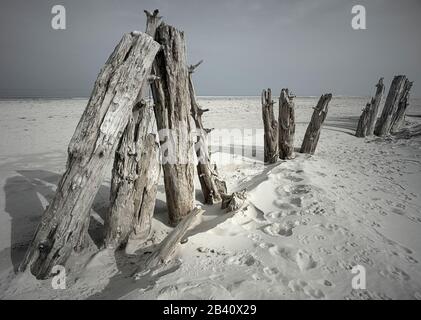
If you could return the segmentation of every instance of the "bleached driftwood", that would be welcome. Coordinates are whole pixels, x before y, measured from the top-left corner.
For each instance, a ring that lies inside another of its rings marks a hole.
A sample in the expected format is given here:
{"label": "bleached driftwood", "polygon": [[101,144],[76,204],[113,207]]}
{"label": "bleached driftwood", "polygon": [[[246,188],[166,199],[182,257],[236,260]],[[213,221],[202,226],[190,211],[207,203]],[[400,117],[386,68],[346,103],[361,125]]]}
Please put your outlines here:
{"label": "bleached driftwood", "polygon": [[375,95],[363,110],[359,120],[356,132],[356,137],[363,137],[372,135],[374,131],[375,125],[377,118],[380,104],[384,90],[383,78],[380,78],[376,86],[376,91]]}
{"label": "bleached driftwood", "polygon": [[293,100],[294,96],[290,94],[288,89],[282,89],[279,100],[279,115],[278,119],[279,133],[279,158],[285,160],[294,158],[294,148],[295,126],[295,105]]}
{"label": "bleached driftwood", "polygon": [[398,107],[392,119],[391,132],[394,133],[398,132],[403,126],[405,122],[405,116],[407,108],[409,104],[409,101],[410,91],[413,85],[413,82],[412,82],[407,79],[405,81],[403,92],[398,104]]}
{"label": "bleached driftwood", "polygon": [[402,96],[406,81],[406,77],[402,75],[398,75],[400,76],[395,76],[391,84],[388,95],[386,99],[384,107],[382,113],[380,117],[377,121],[374,132],[375,136],[384,136],[390,134],[391,130],[393,116],[397,111],[400,99]]}
{"label": "bleached driftwood", "polygon": [[264,163],[276,163],[278,155],[278,123],[275,119],[273,108],[274,102],[272,99],[271,89],[267,89],[262,91],[262,97],[261,95],[262,105],[262,113],[264,128]]}
{"label": "bleached driftwood", "polygon": [[170,223],[175,225],[194,208],[194,158],[193,137],[191,123],[191,105],[189,87],[189,74],[187,66],[186,57],[184,33],[167,24],[162,24],[157,28],[155,39],[161,46],[162,50],[157,54],[154,64],[154,71],[159,80],[153,82],[151,86],[155,105],[155,112],[157,127],[160,132],[160,140],[163,159],[163,168],[166,197]]}
{"label": "bleached driftwood", "polygon": [[161,265],[166,263],[172,256],[176,250],[182,239],[186,233],[198,216],[203,215],[201,214],[205,211],[199,207],[196,207],[183,218],[179,223],[161,243],[156,251],[152,253],[150,257],[146,260],[145,265],[145,270],[153,269]]}
{"label": "bleached driftwood", "polygon": [[114,165],[112,173],[110,208],[106,220],[106,247],[117,248],[126,245],[129,239],[144,240],[148,238],[151,228],[152,218],[155,206],[157,187],[160,172],[159,155],[159,148],[154,134],[149,133],[153,115],[153,111],[143,103],[139,103],[132,115],[126,128],[115,156]]}
{"label": "bleached driftwood", "polygon": [[300,151],[302,153],[314,154],[318,143],[321,131],[322,126],[325,120],[327,115],[329,102],[330,102],[333,94],[325,94],[320,97],[317,105],[314,109],[313,115],[311,120],[307,128],[302,144]]}
{"label": "bleached driftwood", "polygon": [[358,123],[356,131],[356,137],[360,137],[362,138],[366,136],[367,134],[367,129],[371,112],[371,104],[369,103],[368,102],[365,108],[364,108],[360,117]]}
{"label": "bleached driftwood", "polygon": [[225,181],[221,178],[220,178],[216,167],[212,168],[209,155],[206,132],[210,129],[205,129],[201,118],[204,112],[208,111],[208,109],[201,109],[197,103],[195,93],[192,76],[195,70],[203,61],[189,67],[189,88],[191,104],[191,113],[195,123],[197,140],[195,144],[195,148],[198,161],[197,167],[197,171],[201,187],[206,204],[214,204],[222,201],[221,194],[227,193],[227,189]]}
{"label": "bleached driftwood", "polygon": [[369,136],[373,135],[377,118],[379,113],[380,105],[383,95],[384,91],[384,87],[383,78],[380,78],[379,81],[376,86],[376,92],[370,103],[370,111],[369,118],[366,131],[366,135]]}
{"label": "bleached driftwood", "polygon": [[[121,138],[115,157],[112,173],[110,204],[105,223],[105,243],[107,247],[116,248],[126,245],[129,237],[139,241],[147,239],[151,228],[151,221],[155,207],[156,193],[160,170],[159,159],[159,148],[154,142],[155,137],[149,135],[153,130],[154,117],[153,108],[147,106],[143,99],[151,82],[158,80],[155,75],[148,75],[148,81],[143,82],[140,95]],[[161,22],[158,9],[151,13],[145,9],[147,19],[146,26],[146,34],[154,38],[158,26]]]}
{"label": "bleached driftwood", "polygon": [[69,145],[66,170],[59,183],[55,197],[46,210],[32,242],[20,267],[22,271],[29,266],[33,274],[39,279],[47,278],[50,274],[52,268],[57,265],[64,265],[72,252],[81,242],[94,198],[104,178],[110,159],[114,154],[123,131],[127,123],[140,89],[149,72],[159,46],[150,36],[139,32],[133,32],[124,35],[98,76],[90,99]]}

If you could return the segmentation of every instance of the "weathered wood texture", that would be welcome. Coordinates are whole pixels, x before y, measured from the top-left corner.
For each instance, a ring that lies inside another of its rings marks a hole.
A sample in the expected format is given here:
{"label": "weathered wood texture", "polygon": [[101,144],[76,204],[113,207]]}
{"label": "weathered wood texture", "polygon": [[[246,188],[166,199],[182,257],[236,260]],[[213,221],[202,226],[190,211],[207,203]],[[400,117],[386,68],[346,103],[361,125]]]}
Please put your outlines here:
{"label": "weathered wood texture", "polygon": [[198,216],[202,215],[204,210],[198,207],[189,212],[181,221],[161,243],[156,251],[146,260],[145,265],[145,269],[153,269],[161,265],[166,263],[172,256],[175,252],[182,239],[185,235],[188,230],[194,222]]}
{"label": "weathered wood texture", "polygon": [[363,110],[358,123],[356,133],[356,137],[363,137],[368,136],[373,134],[375,126],[375,123],[377,119],[380,104],[384,90],[383,78],[380,78],[376,86],[376,91],[375,95]]}
{"label": "weathered wood texture", "polygon": [[365,134],[369,136],[373,135],[377,118],[379,113],[380,105],[383,95],[385,86],[384,88],[383,78],[380,78],[379,81],[376,86],[376,91],[375,96],[371,99],[369,117]]}
{"label": "weathered wood texture", "polygon": [[282,89],[279,100],[279,114],[278,118],[279,134],[279,158],[285,160],[294,158],[294,148],[295,126],[295,105],[293,100],[294,96],[290,94],[288,89]]}
{"label": "weathered wood texture", "polygon": [[362,138],[366,136],[367,134],[367,129],[370,117],[371,109],[371,104],[369,103],[368,102],[365,108],[364,108],[360,117],[358,123],[356,131],[356,137],[360,137]]}
{"label": "weathered wood texture", "polygon": [[222,196],[223,200],[222,199],[221,209],[225,209],[227,213],[231,212],[235,212],[241,209],[244,205],[247,199],[247,192],[248,191],[244,190],[239,192],[234,192],[230,195],[225,194]]}
{"label": "weathered wood texture", "polygon": [[195,65],[191,65],[189,68],[189,88],[191,103],[191,113],[196,126],[196,136],[195,149],[198,162],[197,167],[197,171],[202,191],[206,204],[213,204],[221,202],[222,200],[221,194],[227,193],[227,189],[225,181],[220,177],[215,167],[212,167],[210,159],[207,141],[207,132],[210,132],[210,129],[205,129],[202,120],[202,115],[209,110],[200,108],[196,100],[195,90],[193,84],[192,75],[197,67],[203,62],[201,61]]}
{"label": "weathered wood texture", "polygon": [[409,101],[410,91],[413,85],[413,82],[412,82],[407,79],[405,81],[403,92],[399,101],[397,110],[396,111],[392,119],[391,132],[394,133],[398,132],[404,125],[405,123],[405,116],[407,108],[409,104]]}
{"label": "weathered wood texture", "polygon": [[[105,223],[106,236],[105,241],[106,246],[110,248],[117,248],[125,246],[130,237],[139,241],[146,240],[150,232],[153,213],[155,207],[156,193],[160,170],[159,159],[159,148],[154,142],[154,136],[149,135],[153,130],[154,117],[153,108],[147,106],[143,99],[146,95],[149,87],[149,81],[144,81],[140,90],[141,94],[135,106],[124,131],[115,156],[111,185],[110,206]],[[151,13],[145,9],[146,19],[146,34],[155,37],[156,29],[162,21],[158,9]]]}
{"label": "weathered wood texture", "polygon": [[159,147],[156,141],[155,135],[150,133],[153,114],[153,109],[142,103],[138,103],[124,132],[115,156],[111,185],[111,202],[106,221],[106,247],[115,248],[126,246],[128,239],[147,240],[150,233],[153,214],[155,206],[157,187],[160,172],[159,153]]}
{"label": "weathered wood texture", "polygon": [[322,126],[326,118],[328,111],[328,106],[332,98],[332,94],[325,94],[320,97],[317,105],[314,110],[311,120],[307,128],[302,144],[300,151],[302,153],[314,154],[318,143],[321,131]]}
{"label": "weathered wood texture", "polygon": [[375,136],[384,136],[390,134],[391,130],[392,122],[393,117],[396,112],[398,108],[399,102],[405,87],[406,77],[402,75],[398,75],[400,76],[395,76],[391,84],[388,95],[386,99],[384,107],[381,115],[377,121],[374,132]]}
{"label": "weathered wood texture", "polygon": [[[146,24],[146,29],[145,33],[149,35],[153,38],[155,38],[156,32],[157,29],[159,25],[163,23],[162,20],[162,16],[159,15],[159,11],[160,10],[156,9],[151,14],[148,10],[144,10],[147,19]],[[153,63],[152,67],[150,80],[148,84],[145,82],[142,88],[142,97],[146,97],[147,95],[147,91],[149,90],[151,82],[157,80],[157,78],[155,74],[154,65]]]}
{"label": "weathered wood texture", "polygon": [[162,50],[157,54],[154,64],[154,73],[160,78],[151,84],[155,106],[154,110],[160,138],[166,197],[170,223],[175,225],[194,208],[194,154],[191,112],[191,105],[189,87],[189,75],[186,58],[184,33],[167,24],[162,24],[157,28],[155,40],[161,44]]}
{"label": "weathered wood texture", "polygon": [[133,32],[124,35],[98,76],[91,97],[73,136],[69,144],[67,165],[66,170],[59,183],[56,194],[43,216],[32,242],[20,267],[23,272],[29,265],[33,274],[40,279],[48,278],[53,266],[65,264],[69,256],[80,242],[93,200],[104,178],[108,164],[116,149],[120,138],[128,120],[142,84],[146,79],[159,46],[150,36],[139,32]]}
{"label": "weathered wood texture", "polygon": [[272,99],[271,89],[267,89],[262,91],[261,101],[262,103],[262,115],[264,127],[264,163],[276,163],[278,156],[278,122],[276,121],[273,108],[274,102]]}

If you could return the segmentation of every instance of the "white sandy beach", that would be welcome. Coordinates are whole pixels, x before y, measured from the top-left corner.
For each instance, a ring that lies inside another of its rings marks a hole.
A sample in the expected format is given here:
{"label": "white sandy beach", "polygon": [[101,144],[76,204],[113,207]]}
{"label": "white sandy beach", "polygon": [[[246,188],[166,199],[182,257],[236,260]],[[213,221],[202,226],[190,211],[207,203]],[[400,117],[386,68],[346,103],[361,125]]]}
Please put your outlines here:
{"label": "white sandy beach", "polygon": [[[421,136],[410,139],[355,138],[354,134],[361,111],[369,98],[333,97],[316,154],[311,156],[300,154],[294,159],[267,166],[263,165],[263,142],[260,97],[201,97],[199,103],[210,110],[204,117],[205,126],[217,129],[245,129],[245,135],[238,134],[232,142],[219,146],[216,140],[212,139],[212,153],[221,174],[228,183],[229,191],[248,189],[249,203],[244,210],[235,214],[227,214],[217,206],[202,206],[207,211],[188,233],[188,241],[180,246],[175,261],[159,273],[149,273],[134,279],[133,275],[149,250],[171,230],[167,223],[164,188],[161,180],[156,207],[153,236],[147,247],[135,253],[100,251],[104,217],[108,207],[110,177],[101,187],[92,209],[90,233],[93,242],[88,250],[69,262],[67,290],[53,290],[49,280],[37,281],[29,273],[15,274],[45,207],[53,195],[67,158],[67,145],[86,105],[86,99],[60,100],[3,100],[0,105],[0,299],[294,299],[421,299]],[[318,97],[295,99],[297,120],[296,147],[300,145]],[[367,269],[367,290],[352,290],[352,267],[358,264]],[[421,99],[411,99],[407,120],[409,126],[421,123]],[[199,205],[203,198],[198,182],[195,195]]]}

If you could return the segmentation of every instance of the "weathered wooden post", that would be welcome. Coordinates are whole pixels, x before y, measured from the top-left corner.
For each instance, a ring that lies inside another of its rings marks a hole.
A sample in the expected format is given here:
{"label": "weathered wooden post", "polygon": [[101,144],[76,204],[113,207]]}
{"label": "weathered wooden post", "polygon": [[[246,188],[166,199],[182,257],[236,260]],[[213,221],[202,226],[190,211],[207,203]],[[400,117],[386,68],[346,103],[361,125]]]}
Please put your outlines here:
{"label": "weathered wooden post", "polygon": [[153,110],[140,101],[134,110],[115,155],[114,164],[112,173],[110,206],[106,221],[106,237],[105,242],[107,247],[116,248],[126,245],[129,239],[138,241],[147,240],[150,233],[155,205],[158,181],[160,172],[159,153],[159,147],[156,141],[155,135],[150,133],[152,130],[151,126],[153,114]]}
{"label": "weathered wooden post", "polygon": [[120,138],[127,123],[143,82],[146,80],[159,46],[150,36],[139,32],[133,32],[124,35],[98,76],[90,99],[69,145],[66,170],[59,183],[55,197],[46,210],[32,242],[20,267],[21,272],[30,266],[31,272],[39,279],[47,278],[50,274],[52,268],[57,265],[64,265],[76,246],[80,243],[88,219],[91,206],[106,173],[107,166],[117,147]]}
{"label": "weathered wooden post", "polygon": [[205,203],[210,204],[220,203],[222,200],[221,194],[226,194],[227,190],[226,183],[219,176],[216,167],[212,168],[209,155],[207,140],[207,132],[210,132],[210,129],[205,129],[201,118],[204,112],[208,111],[208,109],[201,109],[197,102],[192,77],[195,70],[203,61],[201,61],[195,65],[191,65],[189,68],[189,88],[191,104],[191,113],[195,123],[197,140],[195,144],[195,148],[198,162],[197,167],[197,171],[203,194],[205,199]]}
{"label": "weathered wooden post", "polygon": [[392,119],[391,131],[392,133],[396,133],[401,129],[404,124],[405,120],[405,115],[409,102],[410,91],[413,85],[413,82],[412,82],[407,79],[406,80],[404,86],[403,92],[398,104],[398,107]]}
{"label": "weathered wooden post", "polygon": [[293,100],[294,96],[290,94],[288,89],[282,89],[279,100],[279,115],[278,119],[279,133],[279,158],[285,160],[294,158],[294,147],[295,125],[295,105]]}
{"label": "weathered wooden post", "polygon": [[384,108],[380,117],[377,121],[374,132],[375,136],[382,136],[390,134],[392,123],[392,119],[398,107],[399,102],[403,92],[406,80],[406,76],[400,75],[399,76],[395,76],[391,84],[388,95],[385,102]]}
{"label": "weathered wooden post", "polygon": [[367,129],[369,121],[371,110],[371,104],[369,103],[368,102],[365,108],[364,108],[360,117],[359,120],[356,131],[356,137],[360,137],[362,138],[366,136],[367,134]]}
{"label": "weathered wooden post", "polygon": [[376,91],[375,95],[363,110],[359,120],[356,132],[356,137],[363,137],[368,136],[373,134],[375,125],[377,118],[380,104],[384,90],[383,78],[380,78],[378,83],[376,86]]}
{"label": "weathered wooden post", "polygon": [[384,91],[384,87],[383,78],[380,78],[376,86],[376,92],[370,103],[370,110],[368,122],[367,126],[366,135],[369,136],[373,135],[377,118],[378,117],[380,104],[383,96]]}
{"label": "weathered wooden post", "polygon": [[157,29],[155,39],[161,46],[162,50],[157,54],[154,64],[154,73],[160,78],[151,85],[155,105],[154,109],[160,138],[166,197],[169,214],[170,223],[175,225],[194,208],[194,154],[191,111],[191,104],[189,88],[189,73],[187,68],[184,33],[169,25],[161,24]]}
{"label": "weathered wooden post", "polygon": [[262,113],[264,128],[264,163],[276,163],[278,156],[278,123],[275,119],[273,108],[274,102],[272,99],[271,89],[267,89],[262,91],[261,102],[262,100]]}
{"label": "weathered wooden post", "polygon": [[325,120],[327,115],[329,102],[330,102],[333,94],[325,94],[320,97],[317,105],[314,109],[313,115],[311,120],[306,131],[305,135],[300,151],[302,153],[314,154],[318,143],[322,126]]}
{"label": "weathered wooden post", "polygon": [[[105,220],[105,243],[107,247],[116,248],[126,245],[129,238],[139,241],[146,240],[149,236],[155,204],[158,180],[160,171],[159,156],[159,146],[154,143],[155,136],[150,134],[153,130],[154,116],[153,108],[147,106],[143,99],[149,87],[149,81],[145,81],[141,87],[139,99],[135,106],[124,131],[115,155],[114,166],[112,172],[110,207]],[[158,9],[151,13],[145,9],[146,19],[146,34],[155,37],[156,29],[161,22]]]}

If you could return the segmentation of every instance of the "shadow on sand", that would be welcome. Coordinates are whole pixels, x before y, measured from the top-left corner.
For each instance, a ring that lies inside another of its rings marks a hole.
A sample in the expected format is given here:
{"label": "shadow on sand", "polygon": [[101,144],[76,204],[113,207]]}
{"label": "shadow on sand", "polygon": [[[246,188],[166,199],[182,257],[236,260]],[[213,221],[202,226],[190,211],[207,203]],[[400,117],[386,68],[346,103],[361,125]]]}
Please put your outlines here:
{"label": "shadow on sand", "polygon": [[[18,170],[18,175],[7,179],[4,188],[6,201],[5,210],[10,216],[11,220],[11,247],[10,252],[11,260],[15,273],[24,256],[37,227],[40,221],[46,205],[51,201],[54,196],[56,187],[61,177],[59,174],[43,170]],[[98,247],[102,246],[103,232],[103,221],[109,205],[109,186],[102,185],[94,201],[93,210],[98,216],[92,217],[89,229],[89,235]]]}
{"label": "shadow on sand", "polygon": [[348,117],[332,117],[327,119],[322,130],[328,130],[335,131],[355,136],[355,131],[356,131],[359,119],[359,116],[350,116]]}

